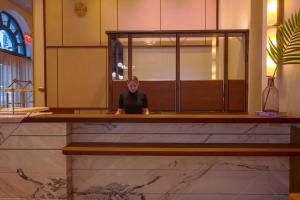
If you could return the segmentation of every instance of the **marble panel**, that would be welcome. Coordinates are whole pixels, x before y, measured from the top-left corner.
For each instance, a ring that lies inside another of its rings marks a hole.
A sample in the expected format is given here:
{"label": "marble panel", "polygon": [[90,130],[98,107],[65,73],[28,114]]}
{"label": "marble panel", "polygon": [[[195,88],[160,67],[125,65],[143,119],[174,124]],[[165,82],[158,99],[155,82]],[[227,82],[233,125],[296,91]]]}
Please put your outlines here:
{"label": "marble panel", "polygon": [[245,171],[254,170],[260,170],[267,171],[265,170],[289,171],[289,157],[257,157],[253,156],[249,157],[237,157],[207,156],[203,157],[191,156],[72,156],[72,166],[73,170],[142,170],[190,170],[194,170],[214,164],[214,170],[240,170],[238,171],[247,170]]}
{"label": "marble panel", "polygon": [[13,134],[20,125],[20,123],[0,123],[0,146],[7,140],[9,136]]}
{"label": "marble panel", "polygon": [[258,135],[246,134],[248,135],[210,135],[210,136],[206,141],[206,143],[290,143],[290,135],[285,135],[287,134],[281,135],[277,134],[273,135],[269,134],[265,135],[260,134]]}
{"label": "marble panel", "polygon": [[249,134],[237,135],[238,134],[231,135],[227,134],[222,135],[218,134],[219,135],[212,134],[206,135],[208,134],[200,134],[198,135],[194,134],[188,135],[190,134],[163,134],[165,133],[157,134],[146,134],[142,133],[136,134],[125,133],[121,134],[112,133],[112,134],[106,133],[108,134],[72,134],[72,141],[75,142],[119,142],[121,143],[125,142],[140,143],[290,143],[290,135],[281,135],[277,134],[273,135],[269,134],[265,135],[253,135]]}
{"label": "marble panel", "polygon": [[65,175],[61,174],[37,173],[28,173],[22,169],[18,169],[13,173],[0,173],[0,199],[11,199],[15,198],[36,199],[66,199],[66,188],[67,184]]}
{"label": "marble panel", "polygon": [[72,137],[72,141],[75,142],[120,142],[147,143],[164,143],[162,142],[169,143],[202,143],[206,141],[209,136],[210,135],[198,135],[176,134],[128,134],[124,133],[126,134],[73,134]]}
{"label": "marble panel", "polygon": [[220,123],[72,123],[72,133],[151,133],[149,134],[158,133],[168,133],[173,134],[178,133],[201,134],[260,134],[290,134],[290,124],[265,124],[243,123],[232,123],[228,124]]}
{"label": "marble panel", "polygon": [[111,198],[107,197],[106,191],[100,190],[101,191],[97,190],[96,191],[90,190],[89,192],[83,193],[75,193],[73,200],[89,200],[93,199],[102,200],[111,200],[116,199],[120,197],[119,199],[122,200],[127,198],[131,200],[143,200],[141,199],[150,200],[285,200],[289,199],[287,194],[283,195],[263,195],[259,194],[255,195],[251,194],[188,194],[182,193],[178,194],[164,194],[142,193],[137,193],[129,194],[131,193],[124,195],[122,192],[122,198],[119,193],[112,193]]}
{"label": "marble panel", "polygon": [[0,150],[0,173],[6,173],[10,172],[11,173],[16,172],[16,169],[21,168],[25,171],[29,173],[37,172],[42,173],[60,173],[66,171],[66,156],[62,154],[61,150],[37,150],[39,151],[33,150]]}
{"label": "marble panel", "polygon": [[[6,113],[0,113],[0,123],[20,123],[24,118],[28,116],[26,113],[18,114],[20,113],[16,114],[13,114],[10,112]],[[7,110],[4,110],[4,112],[7,112]],[[3,109],[2,110],[3,112]]]}
{"label": "marble panel", "polygon": [[66,136],[10,136],[0,147],[0,149],[62,149],[66,144]]}
{"label": "marble panel", "polygon": [[22,123],[18,129],[12,134],[15,135],[66,135],[68,134],[67,123]]}
{"label": "marble panel", "polygon": [[194,170],[181,170],[177,171],[155,170],[112,170],[78,171],[73,172],[73,187],[76,188],[74,192],[85,192],[93,188],[110,188],[113,190],[124,190],[124,189],[142,193],[160,193],[167,194],[171,193],[214,194],[260,194],[269,195],[288,194],[289,190],[289,185],[288,181],[289,171],[266,171],[256,170],[242,171],[236,170],[232,171],[222,170],[214,170],[214,164]]}

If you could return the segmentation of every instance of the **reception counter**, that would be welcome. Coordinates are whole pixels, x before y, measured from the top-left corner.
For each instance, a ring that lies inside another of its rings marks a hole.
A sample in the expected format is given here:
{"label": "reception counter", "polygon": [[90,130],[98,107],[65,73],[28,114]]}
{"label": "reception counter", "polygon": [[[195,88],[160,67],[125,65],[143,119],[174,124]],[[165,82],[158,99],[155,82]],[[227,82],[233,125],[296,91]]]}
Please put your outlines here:
{"label": "reception counter", "polygon": [[159,199],[178,200],[192,200],[196,199],[213,200],[287,200],[290,192],[300,192],[299,176],[299,158],[300,153],[299,138],[300,118],[289,117],[271,118],[248,115],[219,115],[199,114],[195,115],[177,114],[151,115],[69,114],[26,115],[18,121],[6,121],[0,122],[0,198],[13,199],[86,199],[155,200]]}

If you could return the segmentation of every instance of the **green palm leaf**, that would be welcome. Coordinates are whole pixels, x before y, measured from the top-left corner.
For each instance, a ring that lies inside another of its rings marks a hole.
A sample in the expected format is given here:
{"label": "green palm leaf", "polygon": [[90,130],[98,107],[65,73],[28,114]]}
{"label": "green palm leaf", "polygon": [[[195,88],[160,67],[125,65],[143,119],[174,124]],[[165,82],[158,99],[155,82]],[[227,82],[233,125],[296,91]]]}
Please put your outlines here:
{"label": "green palm leaf", "polygon": [[288,64],[299,64],[300,62],[300,8],[296,13],[292,14],[290,18],[277,28],[276,39],[277,44],[275,45],[269,37],[268,41],[270,48],[271,49],[267,49],[267,52],[270,56],[272,60],[276,63],[277,67],[282,66]]}

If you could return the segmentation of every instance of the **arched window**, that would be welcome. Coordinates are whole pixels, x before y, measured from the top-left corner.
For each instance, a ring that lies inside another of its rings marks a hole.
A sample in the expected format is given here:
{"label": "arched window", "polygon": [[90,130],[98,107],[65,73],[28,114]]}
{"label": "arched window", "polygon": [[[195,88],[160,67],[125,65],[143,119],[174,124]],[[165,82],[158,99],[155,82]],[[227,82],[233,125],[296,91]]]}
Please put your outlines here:
{"label": "arched window", "polygon": [[0,12],[0,49],[6,51],[8,51],[12,53],[17,55],[26,56],[26,51],[23,34],[18,24],[14,18],[9,14],[8,13],[3,11],[4,12]]}

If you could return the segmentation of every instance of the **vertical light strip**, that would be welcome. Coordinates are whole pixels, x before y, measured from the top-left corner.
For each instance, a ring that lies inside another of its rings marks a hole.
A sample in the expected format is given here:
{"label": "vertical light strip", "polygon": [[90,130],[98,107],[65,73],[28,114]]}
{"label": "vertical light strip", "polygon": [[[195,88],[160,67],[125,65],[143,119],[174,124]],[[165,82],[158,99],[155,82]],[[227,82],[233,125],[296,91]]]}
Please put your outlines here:
{"label": "vertical light strip", "polygon": [[[276,65],[269,55],[267,53],[267,64],[266,73],[267,77],[272,77],[276,67]],[[274,27],[272,27],[267,30],[267,36],[268,40],[271,39],[271,40],[275,46],[276,44],[276,28]],[[269,43],[267,40],[267,49],[270,49]]]}
{"label": "vertical light strip", "polygon": [[[267,26],[268,24],[267,33],[267,47],[269,50],[269,41],[268,43],[269,37],[274,44],[276,45],[276,27],[278,24],[278,0],[268,0],[267,3]],[[276,65],[268,54],[267,53],[266,73],[267,77],[273,76],[276,66]]]}
{"label": "vertical light strip", "polygon": [[267,7],[267,24],[268,26],[272,26],[277,24],[278,14],[278,0],[268,0]]}
{"label": "vertical light strip", "polygon": [[216,37],[212,37],[212,59],[211,74],[211,78],[212,80],[216,80]]}

